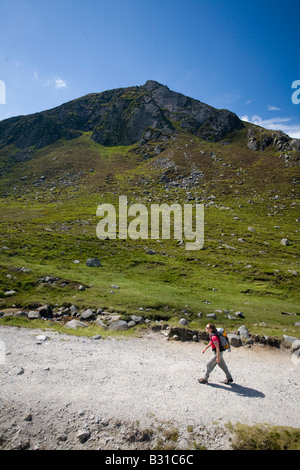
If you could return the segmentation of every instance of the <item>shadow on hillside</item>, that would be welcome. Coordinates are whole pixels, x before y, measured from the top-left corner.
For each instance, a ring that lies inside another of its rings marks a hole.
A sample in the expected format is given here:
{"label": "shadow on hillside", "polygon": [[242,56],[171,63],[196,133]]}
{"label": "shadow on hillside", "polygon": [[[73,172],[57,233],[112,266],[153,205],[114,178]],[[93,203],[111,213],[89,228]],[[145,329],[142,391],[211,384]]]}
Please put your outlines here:
{"label": "shadow on hillside", "polygon": [[224,389],[224,390],[233,392],[240,396],[246,397],[257,398],[264,398],[265,394],[253,388],[247,387],[234,383],[233,383],[229,385],[223,385],[211,383],[207,384],[211,387],[216,388]]}

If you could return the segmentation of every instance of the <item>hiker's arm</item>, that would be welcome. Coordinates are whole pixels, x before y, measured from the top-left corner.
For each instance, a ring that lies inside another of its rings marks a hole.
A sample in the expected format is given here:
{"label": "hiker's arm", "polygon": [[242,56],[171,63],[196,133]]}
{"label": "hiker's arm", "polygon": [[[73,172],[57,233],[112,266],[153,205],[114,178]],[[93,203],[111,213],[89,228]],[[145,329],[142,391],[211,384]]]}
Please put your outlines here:
{"label": "hiker's arm", "polygon": [[210,341],[207,346],[202,350],[202,353],[206,353],[205,352],[209,347],[211,347]]}

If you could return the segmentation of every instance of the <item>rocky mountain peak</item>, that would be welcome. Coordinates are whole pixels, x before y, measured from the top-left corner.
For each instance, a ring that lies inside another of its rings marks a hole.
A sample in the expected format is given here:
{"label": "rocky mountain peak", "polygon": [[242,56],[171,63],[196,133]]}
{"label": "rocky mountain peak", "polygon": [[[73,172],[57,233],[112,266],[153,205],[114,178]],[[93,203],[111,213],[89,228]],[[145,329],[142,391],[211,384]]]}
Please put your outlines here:
{"label": "rocky mountain peak", "polygon": [[149,80],[141,87],[147,90],[149,92],[151,92],[160,87],[163,87],[168,88],[164,85],[163,85],[156,81],[152,80]]}
{"label": "rocky mountain peak", "polygon": [[149,135],[149,129],[154,129],[170,137],[176,133],[174,123],[185,131],[209,141],[217,141],[223,138],[227,133],[243,128],[243,124],[235,114],[227,110],[218,110],[208,105],[179,93],[172,91],[166,86],[149,79],[144,85],[117,89],[88,95],[53,109],[27,116],[21,116],[0,122],[0,148],[11,143],[22,149],[32,147],[41,148],[51,144],[62,138],[71,139],[78,137],[82,132],[92,132],[92,139],[97,143],[108,146],[131,145],[141,140],[146,131]]}

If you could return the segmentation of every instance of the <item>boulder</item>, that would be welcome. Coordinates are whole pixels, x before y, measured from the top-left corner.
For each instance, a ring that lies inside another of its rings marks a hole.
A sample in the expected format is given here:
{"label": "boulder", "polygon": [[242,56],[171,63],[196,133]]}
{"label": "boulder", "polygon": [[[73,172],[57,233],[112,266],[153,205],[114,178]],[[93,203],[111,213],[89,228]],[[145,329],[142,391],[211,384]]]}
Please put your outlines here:
{"label": "boulder", "polygon": [[102,266],[100,260],[97,258],[90,258],[92,259],[87,259],[86,262],[86,266],[91,267],[100,267]]}
{"label": "boulder", "polygon": [[117,320],[109,325],[109,329],[114,330],[127,330],[128,328],[128,323],[126,321],[122,320]]}
{"label": "boulder", "polygon": [[294,341],[293,340],[292,346],[292,350],[295,351],[299,349],[300,347],[300,340],[298,339]]}
{"label": "boulder", "polygon": [[286,343],[291,344],[295,341],[299,339],[298,338],[286,335],[283,335],[283,338]]}
{"label": "boulder", "polygon": [[242,344],[241,340],[240,335],[237,335],[232,333],[228,333],[227,335],[231,346],[235,347],[239,347],[243,345]]}
{"label": "boulder", "polygon": [[95,315],[92,311],[91,309],[88,309],[84,311],[80,316],[80,320],[93,320],[95,316]]}
{"label": "boulder", "polygon": [[285,246],[289,246],[290,244],[289,240],[287,238],[283,238],[280,242],[281,244]]}
{"label": "boulder", "polygon": [[245,325],[242,325],[238,330],[239,334],[241,337],[246,339],[250,338],[250,334],[248,330]]}
{"label": "boulder", "polygon": [[46,317],[51,317],[53,313],[52,309],[50,305],[46,305],[39,307],[37,310],[40,314],[43,317],[48,318]]}
{"label": "boulder", "polygon": [[140,324],[144,323],[144,318],[140,316],[132,315],[130,316],[132,317],[130,317],[132,321],[136,322],[134,323],[138,323]]}

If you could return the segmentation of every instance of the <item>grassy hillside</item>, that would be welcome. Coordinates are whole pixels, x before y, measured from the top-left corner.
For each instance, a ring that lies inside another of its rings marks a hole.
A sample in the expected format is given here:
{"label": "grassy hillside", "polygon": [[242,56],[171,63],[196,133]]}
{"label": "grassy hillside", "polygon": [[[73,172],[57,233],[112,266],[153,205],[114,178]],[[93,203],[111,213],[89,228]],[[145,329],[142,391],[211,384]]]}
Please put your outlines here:
{"label": "grassy hillside", "polygon": [[[23,152],[12,145],[0,149],[0,280],[0,309],[48,303],[55,305],[75,304],[80,308],[111,308],[128,316],[144,309],[143,315],[149,318],[164,318],[176,323],[185,312],[193,327],[203,327],[207,320],[204,314],[217,312],[217,322],[232,331],[243,323],[253,332],[267,332],[280,337],[285,332],[299,335],[299,327],[293,326],[298,317],[281,312],[300,314],[299,291],[299,199],[299,166],[296,153],[291,151],[288,158],[280,151],[271,146],[262,151],[252,151],[246,146],[248,129],[248,125],[219,143],[205,141],[178,128],[177,136],[168,141],[151,139],[142,146],[138,143],[130,146],[104,147],[93,141],[89,131],[72,140],[61,139],[42,149],[30,148]],[[118,195],[127,195],[129,205],[140,201],[150,209],[152,203],[205,203],[205,242],[202,250],[188,251],[176,240],[99,240],[96,235],[96,210],[99,203],[118,204]],[[86,266],[86,258],[99,257],[103,267],[91,268]],[[227,314],[242,310],[245,319],[229,320]],[[44,282],[46,276],[58,277],[55,282]],[[291,243],[284,247],[279,241],[287,237]],[[146,254],[149,248],[155,251],[154,255]],[[118,285],[121,289],[113,289],[111,285]],[[8,296],[6,291],[16,291]],[[78,290],[80,284],[86,290]]]}

